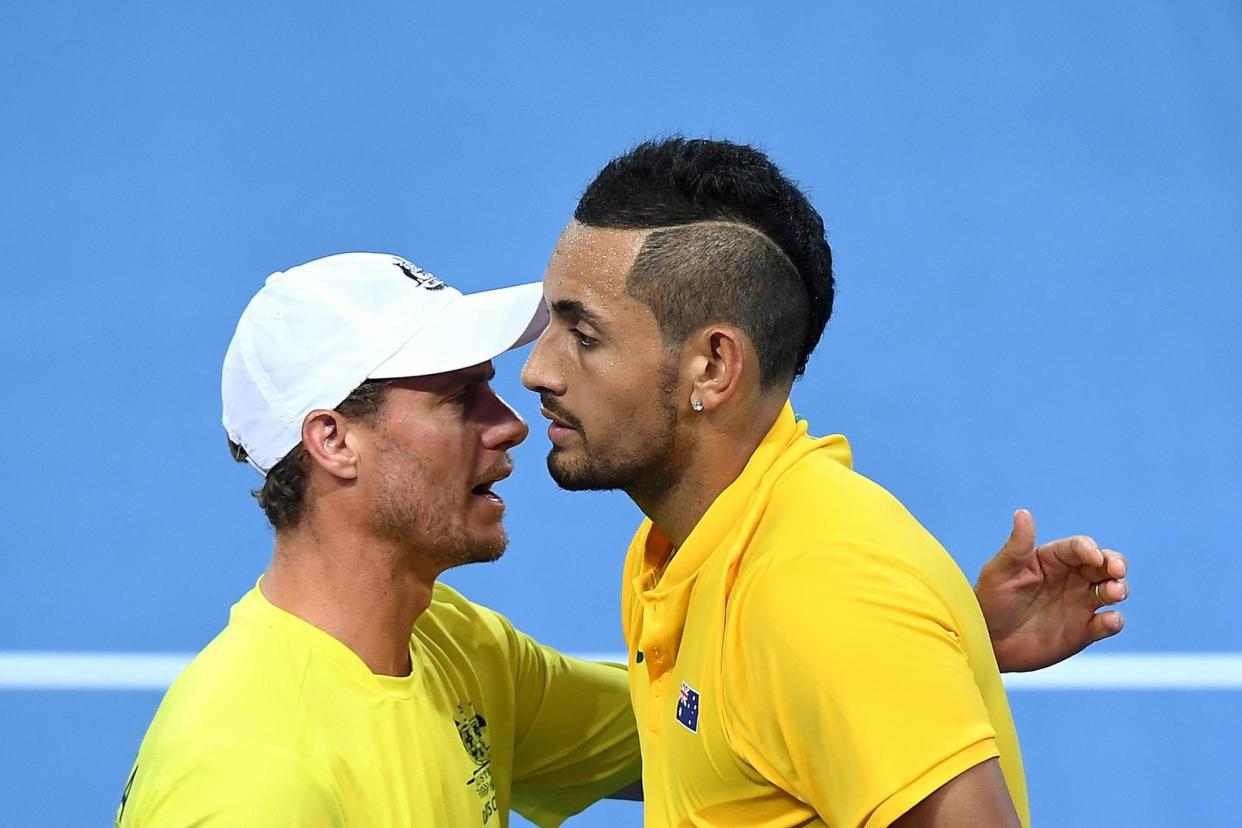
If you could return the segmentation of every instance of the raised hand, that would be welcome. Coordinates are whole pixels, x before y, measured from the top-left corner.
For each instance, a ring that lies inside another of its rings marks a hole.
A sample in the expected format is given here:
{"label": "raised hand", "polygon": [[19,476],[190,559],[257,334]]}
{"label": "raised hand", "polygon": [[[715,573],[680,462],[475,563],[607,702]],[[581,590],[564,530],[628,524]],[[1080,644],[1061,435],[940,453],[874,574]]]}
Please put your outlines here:
{"label": "raised hand", "polygon": [[1095,642],[1119,633],[1125,624],[1120,611],[1097,612],[1101,607],[1125,601],[1129,594],[1126,559],[1118,552],[1100,548],[1092,538],[1080,535],[1056,540],[1036,547],[1035,523],[1031,513],[1023,508],[1014,513],[1013,531],[999,553],[983,566],[974,590],[986,620],[1001,672],[1028,671],[1043,668],[1072,656]]}

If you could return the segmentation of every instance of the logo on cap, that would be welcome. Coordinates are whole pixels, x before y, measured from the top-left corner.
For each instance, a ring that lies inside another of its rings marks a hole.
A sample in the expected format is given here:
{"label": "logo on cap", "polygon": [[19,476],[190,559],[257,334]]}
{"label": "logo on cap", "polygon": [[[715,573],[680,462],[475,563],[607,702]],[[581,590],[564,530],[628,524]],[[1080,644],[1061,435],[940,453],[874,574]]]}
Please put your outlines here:
{"label": "logo on cap", "polygon": [[428,290],[438,290],[445,287],[445,283],[433,275],[408,261],[394,256],[394,264],[409,278],[414,281],[420,286]]}

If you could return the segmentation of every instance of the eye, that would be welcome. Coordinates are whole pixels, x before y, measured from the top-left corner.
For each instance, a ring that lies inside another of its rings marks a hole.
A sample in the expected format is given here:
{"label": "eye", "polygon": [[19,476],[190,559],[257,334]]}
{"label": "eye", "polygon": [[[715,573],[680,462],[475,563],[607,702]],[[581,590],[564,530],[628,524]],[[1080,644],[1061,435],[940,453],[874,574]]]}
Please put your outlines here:
{"label": "eye", "polygon": [[583,333],[576,328],[571,330],[579,346],[584,349],[588,349],[593,347],[598,344],[599,341]]}
{"label": "eye", "polygon": [[457,392],[446,398],[446,402],[451,405],[463,407],[467,405],[474,389],[471,385],[467,385]]}

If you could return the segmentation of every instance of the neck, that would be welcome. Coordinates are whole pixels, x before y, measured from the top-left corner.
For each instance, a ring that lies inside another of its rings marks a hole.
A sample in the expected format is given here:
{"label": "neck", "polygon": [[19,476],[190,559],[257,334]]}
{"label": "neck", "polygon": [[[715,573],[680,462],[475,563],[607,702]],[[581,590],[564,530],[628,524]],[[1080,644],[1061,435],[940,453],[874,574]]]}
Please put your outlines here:
{"label": "neck", "polygon": [[388,541],[364,535],[344,527],[329,527],[306,515],[298,527],[277,533],[274,556],[262,579],[261,591],[271,603],[328,633],[354,651],[374,674],[401,676],[410,674],[409,642],[415,621],[428,608],[438,571],[411,563],[409,552]]}
{"label": "neck", "polygon": [[732,413],[720,411],[694,417],[704,417],[696,426],[691,448],[673,461],[677,467],[660,486],[634,486],[626,492],[675,548],[681,547],[713,502],[740,474],[778,416],[785,401],[783,397],[740,412]]}

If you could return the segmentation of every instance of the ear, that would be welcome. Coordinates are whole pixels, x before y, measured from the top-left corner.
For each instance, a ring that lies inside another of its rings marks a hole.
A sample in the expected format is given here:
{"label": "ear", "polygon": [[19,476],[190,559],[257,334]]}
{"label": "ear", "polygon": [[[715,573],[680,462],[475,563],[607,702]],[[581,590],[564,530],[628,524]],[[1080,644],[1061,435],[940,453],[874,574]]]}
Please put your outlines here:
{"label": "ear", "polygon": [[304,419],[302,429],[302,444],[311,461],[331,475],[343,480],[356,479],[358,461],[356,441],[357,435],[345,416],[335,410],[314,410]]}
{"label": "ear", "polygon": [[[754,350],[743,333],[733,326],[717,325],[705,328],[691,338],[687,351],[693,356],[690,361],[691,379],[691,395],[684,403],[698,411],[713,411],[740,393],[745,383],[757,381],[757,364]],[[701,409],[694,406],[696,402],[703,404]]]}

